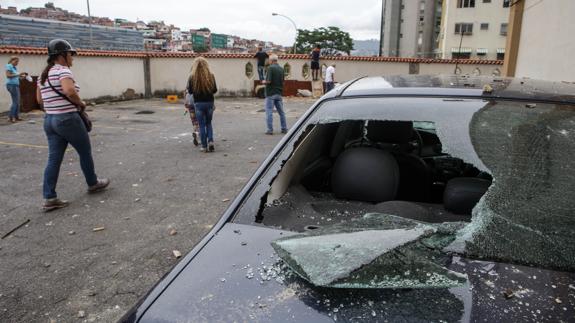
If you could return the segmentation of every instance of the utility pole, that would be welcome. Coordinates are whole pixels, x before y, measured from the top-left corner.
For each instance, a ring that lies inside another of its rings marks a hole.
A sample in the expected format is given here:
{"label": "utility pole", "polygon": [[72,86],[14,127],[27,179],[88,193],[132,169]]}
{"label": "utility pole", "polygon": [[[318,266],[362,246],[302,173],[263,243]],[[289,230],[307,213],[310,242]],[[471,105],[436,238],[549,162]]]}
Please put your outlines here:
{"label": "utility pole", "polygon": [[461,36],[458,51],[458,57],[454,71],[454,74],[457,74],[457,72],[459,61],[461,58],[461,54],[462,42],[464,33],[463,29],[463,25],[462,23],[460,28]]}
{"label": "utility pole", "polygon": [[89,19],[89,28],[90,42],[90,46],[93,50],[93,41],[92,24],[89,0],[87,0],[88,17]]}
{"label": "utility pole", "polygon": [[382,10],[381,14],[380,33],[379,48],[379,52],[378,56],[380,57],[383,56],[383,43],[385,20],[385,14],[386,0],[382,0]]}

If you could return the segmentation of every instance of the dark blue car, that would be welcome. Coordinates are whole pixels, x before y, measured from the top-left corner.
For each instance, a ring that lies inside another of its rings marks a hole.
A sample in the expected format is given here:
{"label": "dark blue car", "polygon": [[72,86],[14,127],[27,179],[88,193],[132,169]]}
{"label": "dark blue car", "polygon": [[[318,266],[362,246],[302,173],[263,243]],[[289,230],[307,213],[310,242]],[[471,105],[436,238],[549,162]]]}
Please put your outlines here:
{"label": "dark blue car", "polygon": [[338,86],[312,106],[270,154],[209,234],[168,273],[121,321],[126,322],[494,322],[573,322],[575,317],[575,85],[517,79],[453,76],[397,76],[360,78]]}

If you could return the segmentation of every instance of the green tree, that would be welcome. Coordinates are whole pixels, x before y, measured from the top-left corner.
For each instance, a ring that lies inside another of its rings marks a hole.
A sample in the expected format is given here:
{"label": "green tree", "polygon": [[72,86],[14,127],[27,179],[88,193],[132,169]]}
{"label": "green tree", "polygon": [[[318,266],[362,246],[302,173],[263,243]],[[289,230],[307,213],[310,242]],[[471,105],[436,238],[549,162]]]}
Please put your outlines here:
{"label": "green tree", "polygon": [[342,52],[349,54],[353,48],[353,41],[348,33],[341,30],[337,27],[330,26],[328,27],[323,27],[312,30],[298,29],[297,42],[296,49],[297,53],[305,54],[308,53],[317,45],[321,46],[321,55],[332,56]]}

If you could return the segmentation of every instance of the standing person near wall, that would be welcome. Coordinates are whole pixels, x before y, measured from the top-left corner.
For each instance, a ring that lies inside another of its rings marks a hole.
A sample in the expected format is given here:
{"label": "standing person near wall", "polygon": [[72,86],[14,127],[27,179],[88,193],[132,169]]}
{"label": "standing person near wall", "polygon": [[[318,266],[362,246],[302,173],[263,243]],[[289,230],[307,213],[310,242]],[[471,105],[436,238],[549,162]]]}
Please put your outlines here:
{"label": "standing person near wall", "polygon": [[319,74],[320,66],[319,62],[320,58],[321,48],[319,45],[316,45],[314,49],[312,51],[310,55],[311,59],[311,63],[312,77],[313,81],[315,81],[319,80]]}
{"label": "standing person near wall", "polygon": [[278,56],[274,54],[269,57],[270,65],[268,68],[266,80],[264,82],[266,85],[265,90],[266,96],[265,100],[266,120],[267,129],[266,134],[271,135],[273,134],[273,107],[275,106],[280,118],[281,132],[283,133],[287,133],[287,127],[285,115],[283,108],[283,102],[282,95],[283,91],[284,73],[283,68],[278,65]]}
{"label": "standing person near wall", "polygon": [[48,43],[48,64],[44,70],[38,82],[37,95],[38,102],[43,105],[45,111],[44,130],[47,137],[49,148],[49,155],[47,165],[44,173],[43,192],[45,201],[43,207],[45,211],[50,211],[68,206],[68,202],[58,198],[56,192],[56,185],[58,180],[60,168],[68,144],[72,145],[79,155],[81,168],[88,186],[88,192],[93,193],[105,189],[111,182],[107,179],[99,179],[95,172],[90,140],[87,129],[78,111],[85,109],[86,105],[79,96],[79,88],[70,69],[76,50],[64,39],[54,39]]}
{"label": "standing person near wall", "polygon": [[326,70],[325,77],[325,88],[326,93],[330,91],[334,88],[335,80],[335,69],[336,65],[332,63]]}
{"label": "standing person near wall", "polygon": [[217,91],[217,87],[215,77],[210,71],[208,63],[206,59],[202,57],[197,57],[194,61],[191,74],[188,80],[188,84],[187,88],[189,94],[193,95],[195,111],[199,125],[199,129],[202,147],[200,151],[207,152],[213,152],[215,149],[214,144],[212,122],[213,113],[215,109],[214,102],[214,95]]}
{"label": "standing person near wall", "polygon": [[254,56],[257,60],[257,69],[260,82],[261,81],[265,80],[265,78],[266,60],[270,57],[269,56],[264,50],[263,52],[262,46],[258,47],[258,51]]}
{"label": "standing person near wall", "polygon": [[19,58],[13,55],[9,60],[5,67],[6,83],[6,88],[10,94],[12,102],[9,113],[9,122],[14,123],[17,121],[23,121],[19,116],[20,91],[19,88],[19,78],[27,75],[27,73],[18,73],[16,66],[17,66],[19,62]]}

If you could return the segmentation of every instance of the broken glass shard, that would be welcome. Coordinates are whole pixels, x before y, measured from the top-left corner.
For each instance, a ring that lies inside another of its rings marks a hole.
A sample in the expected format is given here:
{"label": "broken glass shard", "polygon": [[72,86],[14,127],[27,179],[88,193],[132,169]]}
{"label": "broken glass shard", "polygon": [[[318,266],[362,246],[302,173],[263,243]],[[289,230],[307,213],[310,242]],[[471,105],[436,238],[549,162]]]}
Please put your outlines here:
{"label": "broken glass shard", "polygon": [[315,285],[319,286],[339,288],[445,288],[459,286],[466,282],[466,276],[452,271],[444,267],[449,258],[439,250],[453,241],[455,231],[462,227],[462,223],[453,223],[438,225],[425,224],[412,220],[389,215],[372,213],[345,224],[336,224],[302,234],[279,239],[272,242],[272,246],[289,267],[300,276]]}

